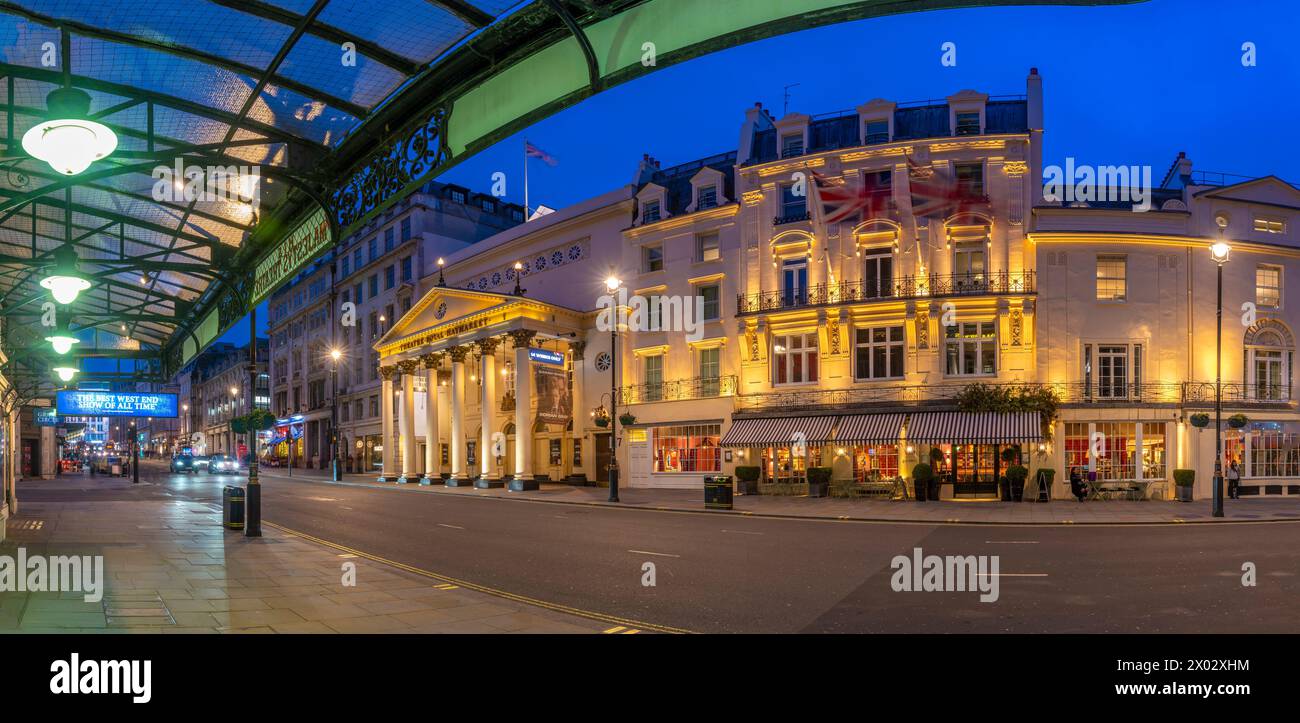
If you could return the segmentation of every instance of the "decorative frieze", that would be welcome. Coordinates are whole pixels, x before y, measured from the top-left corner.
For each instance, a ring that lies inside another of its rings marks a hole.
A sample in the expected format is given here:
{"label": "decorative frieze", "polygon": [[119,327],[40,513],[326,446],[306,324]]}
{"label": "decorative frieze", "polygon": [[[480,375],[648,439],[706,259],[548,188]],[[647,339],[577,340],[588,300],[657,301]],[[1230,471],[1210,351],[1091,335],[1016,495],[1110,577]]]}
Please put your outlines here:
{"label": "decorative frieze", "polygon": [[[590,239],[583,239],[551,248],[534,256],[520,260],[523,276],[535,275],[551,269],[580,262],[590,257]],[[470,279],[465,285],[466,289],[482,291],[492,290],[502,286],[509,286],[513,288],[516,278],[513,260],[511,262],[494,270],[482,273],[477,279]]]}

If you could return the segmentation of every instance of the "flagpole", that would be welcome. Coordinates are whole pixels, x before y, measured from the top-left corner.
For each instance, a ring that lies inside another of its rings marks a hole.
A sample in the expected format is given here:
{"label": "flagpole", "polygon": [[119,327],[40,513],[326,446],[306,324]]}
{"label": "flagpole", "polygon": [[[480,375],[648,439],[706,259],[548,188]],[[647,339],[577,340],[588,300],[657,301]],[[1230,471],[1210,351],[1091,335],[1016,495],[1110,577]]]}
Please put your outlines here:
{"label": "flagpole", "polygon": [[524,139],[525,144],[524,161],[524,170],[525,212],[524,217],[526,222],[530,216],[529,201],[528,178],[528,160],[527,147],[528,141]]}

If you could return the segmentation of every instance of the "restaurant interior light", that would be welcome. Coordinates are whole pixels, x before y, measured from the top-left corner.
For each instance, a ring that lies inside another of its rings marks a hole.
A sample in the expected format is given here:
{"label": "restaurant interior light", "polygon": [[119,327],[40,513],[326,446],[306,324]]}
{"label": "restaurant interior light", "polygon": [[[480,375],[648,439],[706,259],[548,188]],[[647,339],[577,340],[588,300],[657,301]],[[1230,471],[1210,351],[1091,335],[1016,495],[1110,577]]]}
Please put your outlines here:
{"label": "restaurant interior light", "polygon": [[32,156],[47,163],[57,172],[63,175],[75,175],[85,170],[93,162],[107,157],[117,148],[117,137],[107,126],[88,119],[91,100],[89,94],[79,88],[59,87],[47,96],[47,119],[37,123],[23,135],[22,144],[24,150]]}
{"label": "restaurant interior light", "polygon": [[40,280],[40,285],[51,292],[55,300],[61,304],[70,304],[76,299],[80,292],[90,288],[91,282],[79,274],[76,250],[71,245],[65,244],[57,249],[54,253],[54,265],[47,276]]}

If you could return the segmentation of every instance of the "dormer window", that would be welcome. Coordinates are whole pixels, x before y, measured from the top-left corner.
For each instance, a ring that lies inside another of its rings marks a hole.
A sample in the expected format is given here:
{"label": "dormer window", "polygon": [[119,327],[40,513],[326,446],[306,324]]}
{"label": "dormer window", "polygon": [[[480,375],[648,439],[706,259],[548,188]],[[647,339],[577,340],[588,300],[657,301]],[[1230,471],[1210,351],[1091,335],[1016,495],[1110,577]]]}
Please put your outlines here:
{"label": "dormer window", "polygon": [[466,197],[464,192],[456,189],[451,189],[449,195],[451,200],[456,203],[461,204],[465,204]]}
{"label": "dormer window", "polygon": [[979,112],[960,112],[955,114],[956,120],[955,135],[961,136],[966,135],[980,135],[980,116]]}
{"label": "dormer window", "polygon": [[884,143],[889,142],[889,124],[887,120],[879,120],[875,121],[870,121],[865,124],[864,141],[866,145]]}
{"label": "dormer window", "polygon": [[660,204],[659,200],[643,201],[642,210],[642,224],[651,223],[659,221],[661,217]]}
{"label": "dormer window", "polygon": [[697,199],[696,210],[703,210],[715,207],[717,204],[717,189],[716,185],[710,185],[699,189]]}
{"label": "dormer window", "polygon": [[782,134],[781,141],[781,158],[788,158],[803,155],[804,151],[804,138],[802,132]]}
{"label": "dormer window", "polygon": [[481,202],[481,206],[482,210],[486,212],[491,213],[495,212],[496,207],[494,201],[485,197]]}

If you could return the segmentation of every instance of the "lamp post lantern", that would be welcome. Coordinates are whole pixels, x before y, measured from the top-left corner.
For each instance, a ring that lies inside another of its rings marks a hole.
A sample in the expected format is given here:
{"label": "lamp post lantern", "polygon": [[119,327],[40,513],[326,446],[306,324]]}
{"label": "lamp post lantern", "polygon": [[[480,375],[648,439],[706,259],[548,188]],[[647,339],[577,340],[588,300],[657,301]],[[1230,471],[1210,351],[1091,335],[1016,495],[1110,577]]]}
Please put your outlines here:
{"label": "lamp post lantern", "polygon": [[1215,460],[1213,486],[1212,517],[1223,517],[1222,410],[1221,373],[1222,321],[1223,268],[1229,259],[1231,248],[1229,244],[1221,240],[1210,246],[1211,255],[1216,265],[1216,287],[1217,291],[1216,302],[1216,361],[1215,404]]}
{"label": "lamp post lantern", "polygon": [[[617,457],[617,396],[618,392],[617,381],[618,362],[617,353],[617,333],[620,310],[615,302],[614,311],[611,321],[611,362],[610,441],[609,485],[608,502],[619,502],[619,471]],[[621,287],[621,281],[615,276],[611,275],[605,282],[607,290],[612,296]]]}
{"label": "lamp post lantern", "polygon": [[331,439],[332,481],[341,481],[340,453],[338,441],[339,437],[337,429],[338,421],[338,404],[337,400],[338,390],[338,365],[342,355],[338,347],[330,350],[330,357],[333,363],[331,372],[332,382],[331,405]]}

